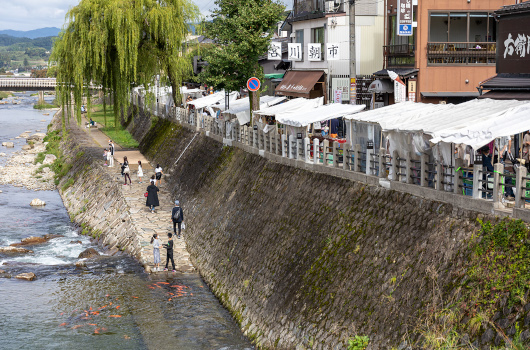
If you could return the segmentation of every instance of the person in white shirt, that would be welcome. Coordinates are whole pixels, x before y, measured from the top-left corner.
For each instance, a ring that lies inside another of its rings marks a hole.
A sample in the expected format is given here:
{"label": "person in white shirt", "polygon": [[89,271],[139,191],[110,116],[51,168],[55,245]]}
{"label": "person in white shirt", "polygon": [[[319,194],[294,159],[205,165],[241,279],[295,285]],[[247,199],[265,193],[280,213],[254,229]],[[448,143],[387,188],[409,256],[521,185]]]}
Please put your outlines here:
{"label": "person in white shirt", "polygon": [[138,161],[138,165],[137,176],[140,184],[142,183],[143,171],[141,161]]}
{"label": "person in white shirt", "polygon": [[155,185],[158,187],[160,187],[161,183],[161,179],[163,174],[162,169],[158,163],[155,169],[155,173],[156,179]]}
{"label": "person in white shirt", "polygon": [[155,271],[159,271],[160,270],[159,265],[161,260],[160,255],[160,246],[161,246],[160,242],[158,238],[158,234],[155,233],[152,237],[151,242],[152,245],[153,243],[153,247],[154,263]]}

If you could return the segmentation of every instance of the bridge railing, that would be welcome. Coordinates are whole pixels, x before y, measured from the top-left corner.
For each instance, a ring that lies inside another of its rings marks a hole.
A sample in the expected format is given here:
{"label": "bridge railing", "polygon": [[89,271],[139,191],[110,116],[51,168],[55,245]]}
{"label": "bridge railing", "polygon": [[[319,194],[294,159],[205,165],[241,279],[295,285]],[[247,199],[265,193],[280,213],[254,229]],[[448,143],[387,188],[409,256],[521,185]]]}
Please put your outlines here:
{"label": "bridge railing", "polygon": [[55,89],[56,85],[56,78],[0,78],[0,88],[46,88]]}

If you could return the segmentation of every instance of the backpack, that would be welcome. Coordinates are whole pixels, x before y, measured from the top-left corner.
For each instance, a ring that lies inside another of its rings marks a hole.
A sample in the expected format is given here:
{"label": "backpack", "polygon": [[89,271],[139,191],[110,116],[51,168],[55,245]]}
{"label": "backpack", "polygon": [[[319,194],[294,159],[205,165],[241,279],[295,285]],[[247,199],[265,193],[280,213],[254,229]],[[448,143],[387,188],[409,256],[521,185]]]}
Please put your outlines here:
{"label": "backpack", "polygon": [[181,211],[179,206],[178,209],[173,216],[173,219],[177,221],[180,219],[180,213]]}

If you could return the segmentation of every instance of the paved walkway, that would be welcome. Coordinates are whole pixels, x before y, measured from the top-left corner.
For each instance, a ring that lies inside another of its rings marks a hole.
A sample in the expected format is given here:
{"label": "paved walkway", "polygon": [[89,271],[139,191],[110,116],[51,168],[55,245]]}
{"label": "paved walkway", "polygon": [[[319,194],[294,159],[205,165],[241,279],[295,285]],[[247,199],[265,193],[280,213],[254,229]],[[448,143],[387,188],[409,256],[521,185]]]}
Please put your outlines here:
{"label": "paved walkway", "polygon": [[[153,215],[145,204],[145,200],[144,194],[149,183],[149,178],[154,174],[154,170],[144,156],[137,150],[123,150],[119,145],[115,145],[116,150],[115,155],[115,166],[106,168],[109,173],[113,175],[117,182],[124,183],[119,162],[123,162],[123,156],[127,156],[130,164],[132,185],[122,186],[122,194],[128,204],[131,218],[137,229],[142,248],[142,257],[147,261],[151,267],[151,272],[157,272],[153,270],[153,249],[150,243],[151,238],[154,233],[158,233],[160,239],[162,243],[167,243],[167,233],[173,230],[171,218],[171,212],[174,205],[174,200],[165,189],[164,177],[160,187],[159,198],[160,206]],[[176,266],[176,270],[180,272],[192,272],[196,270],[189,259],[189,254],[186,249],[186,244],[184,238],[178,239],[174,236],[174,258]],[[108,144],[108,136],[106,135],[97,128],[83,129],[91,136],[94,141],[102,147],[102,155],[104,149]],[[137,161],[142,160],[142,167],[144,172],[143,183],[140,184],[137,175]],[[166,259],[165,249],[161,248],[161,269],[163,269]]]}

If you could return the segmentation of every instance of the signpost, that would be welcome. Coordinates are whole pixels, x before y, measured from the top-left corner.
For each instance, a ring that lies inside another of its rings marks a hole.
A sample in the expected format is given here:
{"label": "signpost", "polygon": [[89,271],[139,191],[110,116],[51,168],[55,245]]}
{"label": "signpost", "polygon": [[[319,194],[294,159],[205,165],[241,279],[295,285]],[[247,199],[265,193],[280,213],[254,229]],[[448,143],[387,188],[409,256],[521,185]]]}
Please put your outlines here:
{"label": "signpost", "polygon": [[251,77],[253,78],[248,79],[247,84],[247,89],[250,91],[254,92],[259,90],[261,85],[261,83],[259,79],[255,77]]}
{"label": "signpost", "polygon": [[413,19],[412,15],[413,11],[413,7],[412,0],[398,0],[398,16],[397,26],[398,36],[412,36],[413,28]]}

